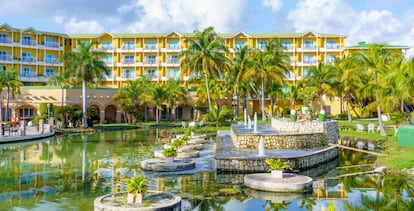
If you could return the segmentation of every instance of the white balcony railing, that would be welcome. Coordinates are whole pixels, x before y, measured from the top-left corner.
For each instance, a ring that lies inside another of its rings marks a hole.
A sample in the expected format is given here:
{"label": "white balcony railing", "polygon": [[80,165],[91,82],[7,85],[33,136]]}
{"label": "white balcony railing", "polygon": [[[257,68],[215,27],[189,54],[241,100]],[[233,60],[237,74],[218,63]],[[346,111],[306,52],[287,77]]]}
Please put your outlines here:
{"label": "white balcony railing", "polygon": [[44,61],[45,64],[60,64],[59,60],[58,60],[55,58],[45,58]]}
{"label": "white balcony railing", "polygon": [[316,50],[317,48],[317,46],[315,45],[303,45],[303,49],[306,50]]}
{"label": "white balcony railing", "polygon": [[0,44],[12,44],[13,42],[11,38],[9,38],[1,37],[0,40]]}
{"label": "white balcony railing", "polygon": [[36,46],[37,45],[37,41],[35,40],[21,40],[21,45],[28,46]]}
{"label": "white balcony railing", "polygon": [[1,56],[0,57],[0,61],[5,62],[12,62],[13,60],[13,58],[11,56],[7,55],[3,55]]}
{"label": "white balcony railing", "polygon": [[144,64],[150,64],[151,65],[158,64],[158,61],[155,59],[149,59],[145,60]]}
{"label": "white balcony railing", "polygon": [[55,49],[59,49],[60,47],[59,43],[49,41],[44,43],[44,47],[49,48]]}
{"label": "white balcony railing", "polygon": [[122,50],[135,50],[136,49],[134,45],[124,45],[123,47],[122,45]]}
{"label": "white balcony railing", "polygon": [[326,47],[326,49],[332,49],[336,50],[341,48],[341,46],[337,44],[327,44]]}
{"label": "white balcony railing", "polygon": [[318,60],[316,59],[304,59],[303,62],[303,64],[317,64],[318,62]]}
{"label": "white balcony railing", "polygon": [[36,57],[32,57],[24,56],[21,58],[21,62],[26,63],[36,63],[37,62]]}

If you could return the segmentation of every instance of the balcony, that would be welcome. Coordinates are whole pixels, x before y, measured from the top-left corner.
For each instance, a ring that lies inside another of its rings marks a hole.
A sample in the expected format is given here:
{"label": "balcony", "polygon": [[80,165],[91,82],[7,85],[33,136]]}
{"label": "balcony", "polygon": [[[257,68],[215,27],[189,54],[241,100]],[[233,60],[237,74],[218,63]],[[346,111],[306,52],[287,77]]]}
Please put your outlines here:
{"label": "balcony", "polygon": [[316,59],[304,59],[302,63],[305,65],[317,65],[318,64],[318,60]]}
{"label": "balcony", "polygon": [[282,47],[285,51],[290,52],[294,50],[294,49],[293,45],[282,45]]}
{"label": "balcony", "polygon": [[103,51],[113,51],[114,47],[111,45],[103,45],[99,47],[98,50]]}
{"label": "balcony", "polygon": [[341,48],[342,47],[338,44],[327,44],[326,46],[326,50],[340,50]]}
{"label": "balcony", "polygon": [[103,75],[102,80],[105,81],[112,81],[114,78],[112,74],[110,75]]}
{"label": "balcony", "polygon": [[158,50],[157,46],[155,45],[145,45],[144,50],[143,48],[144,52],[157,52]]}
{"label": "balcony", "polygon": [[303,50],[314,51],[318,49],[316,45],[303,45]]}
{"label": "balcony", "polygon": [[159,77],[158,79],[158,75],[154,74],[146,74],[147,79],[151,81],[158,81]]}
{"label": "balcony", "polygon": [[44,60],[44,64],[46,65],[59,66],[63,65],[63,63],[62,63],[58,60],[55,58],[45,58]]}
{"label": "balcony", "polygon": [[37,64],[37,60],[36,57],[29,57],[26,56],[22,57],[20,61],[22,62],[20,63],[29,64]]}
{"label": "balcony", "polygon": [[135,74],[131,73],[125,73],[123,74],[121,79],[124,80],[132,80],[136,79],[136,78]]}
{"label": "balcony", "polygon": [[114,64],[113,60],[103,60],[103,62],[104,62],[106,66],[113,66]]}
{"label": "balcony", "polygon": [[21,73],[19,76],[19,80],[23,82],[45,82],[47,81],[47,77],[43,76],[38,76],[37,74],[33,73]]}
{"label": "balcony", "polygon": [[144,65],[147,66],[157,66],[158,65],[158,61],[155,59],[147,59],[146,61],[145,59]]}
{"label": "balcony", "polygon": [[59,43],[48,41],[49,42],[44,42],[43,46],[45,49],[56,50],[63,50],[63,47],[60,46]]}
{"label": "balcony", "polygon": [[1,57],[0,55],[0,62],[5,63],[13,63],[13,58],[10,56],[6,55],[2,55]]}
{"label": "balcony", "polygon": [[162,66],[178,66],[176,67],[180,66],[180,60],[178,59],[168,59],[167,62],[162,63]]}
{"label": "balcony", "polygon": [[9,46],[13,44],[13,43],[12,39],[8,38],[6,38],[2,37],[1,39],[0,37],[0,45],[5,45]]}
{"label": "balcony", "polygon": [[21,43],[19,43],[23,46],[32,47],[36,47],[37,45],[37,41],[35,40],[21,40]]}

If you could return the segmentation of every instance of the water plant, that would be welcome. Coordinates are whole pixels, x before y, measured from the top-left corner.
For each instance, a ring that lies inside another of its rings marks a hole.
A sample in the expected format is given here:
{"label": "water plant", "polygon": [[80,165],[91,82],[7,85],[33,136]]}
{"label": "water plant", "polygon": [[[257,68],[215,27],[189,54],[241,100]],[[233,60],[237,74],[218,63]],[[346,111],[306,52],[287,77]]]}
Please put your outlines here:
{"label": "water plant", "polygon": [[290,169],[290,167],[289,163],[285,161],[281,161],[280,159],[270,158],[266,158],[268,159],[265,159],[266,164],[268,164],[268,166],[269,170],[273,171],[274,170],[279,170]]}
{"label": "water plant", "polygon": [[144,193],[148,188],[148,179],[141,175],[139,175],[139,176],[131,178],[126,178],[125,181],[128,182],[127,188],[128,194],[128,203],[135,203],[142,204],[143,196],[144,198]]}

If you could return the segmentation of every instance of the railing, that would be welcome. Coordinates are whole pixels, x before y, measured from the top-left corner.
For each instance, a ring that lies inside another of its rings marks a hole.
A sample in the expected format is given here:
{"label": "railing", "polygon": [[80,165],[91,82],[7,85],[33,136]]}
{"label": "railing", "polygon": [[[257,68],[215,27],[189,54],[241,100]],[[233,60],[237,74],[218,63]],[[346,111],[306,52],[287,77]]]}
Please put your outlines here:
{"label": "railing", "polygon": [[167,49],[172,50],[179,50],[180,48],[180,46],[178,45],[167,45]]}
{"label": "railing", "polygon": [[13,42],[11,38],[6,38],[2,37],[1,39],[0,37],[0,43],[8,44],[12,44]]}
{"label": "railing", "polygon": [[318,60],[316,59],[305,59],[304,61],[303,59],[303,64],[314,64],[318,62]]}
{"label": "railing", "polygon": [[44,45],[45,47],[50,48],[60,48],[60,47],[59,43],[53,42],[45,42]]}
{"label": "railing", "polygon": [[153,59],[149,59],[145,60],[144,64],[157,64],[157,60]]}
{"label": "railing", "polygon": [[59,64],[60,63],[59,60],[58,60],[54,58],[45,58],[44,61],[44,63],[49,64]]}
{"label": "railing", "polygon": [[135,64],[135,60],[133,59],[124,59],[123,64]]}
{"label": "railing", "polygon": [[122,78],[125,79],[135,79],[136,78],[135,74],[130,73],[127,73],[123,74]]}
{"label": "railing", "polygon": [[107,50],[113,50],[114,49],[112,45],[103,45],[98,49],[106,51]]}
{"label": "railing", "polygon": [[13,61],[12,57],[10,56],[0,56],[0,61],[7,62],[8,61],[9,62]]}
{"label": "railing", "polygon": [[37,62],[36,57],[25,57],[25,56],[21,58],[21,62],[29,63],[33,63]]}
{"label": "railing", "polygon": [[308,50],[316,50],[317,48],[317,46],[315,45],[303,45],[303,49]]}
{"label": "railing", "polygon": [[135,50],[136,49],[134,45],[124,45],[123,47],[122,45],[122,50]]}
{"label": "railing", "polygon": [[342,47],[340,45],[336,44],[327,44],[326,47],[326,49],[339,49]]}
{"label": "railing", "polygon": [[21,44],[27,46],[36,46],[37,45],[37,41],[35,40],[21,40]]}
{"label": "railing", "polygon": [[157,50],[157,46],[155,45],[145,45],[145,48],[143,49],[148,50]]}
{"label": "railing", "polygon": [[181,62],[177,59],[171,59],[166,62],[169,64],[178,64]]}

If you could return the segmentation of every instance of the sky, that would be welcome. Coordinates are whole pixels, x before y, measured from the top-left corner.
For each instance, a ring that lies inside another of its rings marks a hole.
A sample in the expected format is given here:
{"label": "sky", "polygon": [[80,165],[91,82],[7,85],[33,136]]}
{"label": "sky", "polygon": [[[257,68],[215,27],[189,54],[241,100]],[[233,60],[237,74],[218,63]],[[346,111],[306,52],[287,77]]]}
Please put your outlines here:
{"label": "sky", "polygon": [[[354,45],[361,41],[404,45],[414,48],[414,2],[409,0],[270,0],[0,0],[0,24],[6,23],[13,27],[20,28],[32,27],[38,30],[65,33],[99,33],[103,32],[122,33],[161,32],[191,32],[213,26],[216,32],[235,33],[242,31],[247,33],[262,32],[314,32],[339,34],[347,36],[347,46]],[[409,55],[414,57],[414,49],[410,49]]]}

